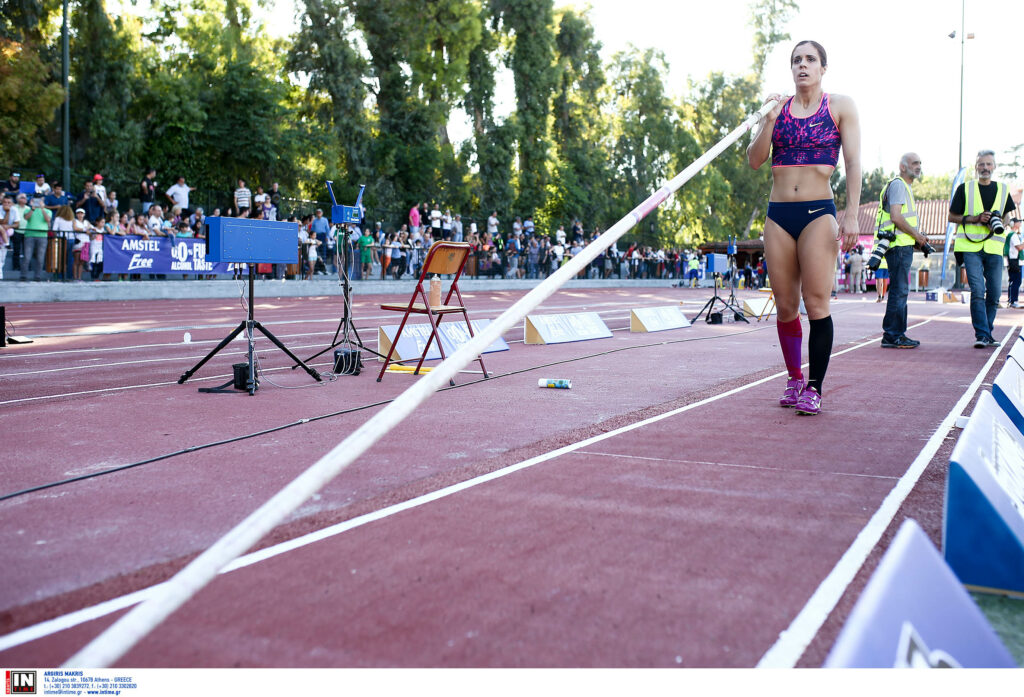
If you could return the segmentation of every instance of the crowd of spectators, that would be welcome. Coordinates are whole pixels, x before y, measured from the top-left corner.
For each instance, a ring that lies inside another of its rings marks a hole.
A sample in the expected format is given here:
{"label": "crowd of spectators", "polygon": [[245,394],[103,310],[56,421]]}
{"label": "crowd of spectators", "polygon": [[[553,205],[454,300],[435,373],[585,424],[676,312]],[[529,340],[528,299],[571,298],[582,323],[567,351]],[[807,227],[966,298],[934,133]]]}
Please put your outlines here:
{"label": "crowd of spectators", "polygon": [[[263,277],[311,279],[319,275],[334,275],[344,263],[354,279],[418,277],[430,245],[439,240],[467,242],[472,250],[464,273],[471,278],[543,279],[568,262],[602,232],[596,227],[587,233],[579,218],[544,235],[529,215],[503,223],[494,210],[479,224],[439,205],[420,202],[410,208],[398,228],[378,222],[344,228],[331,224],[321,208],[304,217],[281,214],[282,194],[277,181],[267,189],[258,184],[254,192],[244,179],[238,179],[227,208],[211,210],[210,215],[292,221],[297,225],[297,264],[257,265]],[[0,213],[0,275],[9,246],[14,275],[25,281],[56,277],[75,281],[109,279],[103,270],[103,238],[107,235],[134,235],[146,239],[157,237],[204,237],[206,212],[190,200],[196,189],[180,174],[172,185],[161,191],[154,168],[147,170],[130,198],[138,200],[134,210],[120,203],[115,188],[106,188],[101,173],[83,182],[81,193],[66,193],[58,181],[48,183],[42,173],[26,185],[16,171],[0,185],[3,203]],[[633,243],[620,250],[618,243],[596,257],[578,277],[677,280],[679,285],[694,285],[703,274],[703,257],[698,250],[655,247]],[[739,268],[747,287],[758,287],[766,281],[762,263],[759,268]],[[55,264],[54,241],[59,241],[60,262]],[[48,245],[52,248],[48,265],[45,259]],[[247,271],[237,268],[236,278]]]}
{"label": "crowd of spectators", "polygon": [[[206,213],[202,207],[191,205],[190,196],[197,188],[188,184],[185,176],[179,175],[171,186],[161,191],[156,178],[156,170],[151,168],[143,176],[132,197],[140,204],[133,210],[119,201],[117,190],[104,186],[104,176],[98,173],[83,182],[81,192],[65,192],[60,181],[47,182],[44,174],[36,174],[34,181],[24,182],[19,171],[12,171],[8,179],[0,182],[0,195],[4,203],[0,215],[0,279],[9,249],[13,274],[20,280],[48,280],[53,277],[80,282],[87,271],[94,280],[110,277],[103,270],[103,236],[108,235],[134,235],[147,239],[154,237],[204,237]],[[281,199],[279,184],[275,182],[267,193],[259,186],[255,196],[248,194],[243,181],[239,179],[239,187],[224,214],[276,220]],[[209,215],[222,216],[221,208],[215,208]]]}

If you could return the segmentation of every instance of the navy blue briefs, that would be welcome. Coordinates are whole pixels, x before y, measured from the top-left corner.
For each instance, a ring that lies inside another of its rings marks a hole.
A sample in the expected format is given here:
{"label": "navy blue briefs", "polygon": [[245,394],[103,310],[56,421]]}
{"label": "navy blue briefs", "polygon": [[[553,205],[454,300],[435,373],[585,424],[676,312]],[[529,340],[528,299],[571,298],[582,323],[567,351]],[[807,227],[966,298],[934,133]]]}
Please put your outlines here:
{"label": "navy blue briefs", "polygon": [[795,239],[798,239],[803,229],[814,220],[825,215],[836,216],[836,209],[834,201],[830,199],[821,200],[794,202],[768,202],[767,217],[777,224]]}

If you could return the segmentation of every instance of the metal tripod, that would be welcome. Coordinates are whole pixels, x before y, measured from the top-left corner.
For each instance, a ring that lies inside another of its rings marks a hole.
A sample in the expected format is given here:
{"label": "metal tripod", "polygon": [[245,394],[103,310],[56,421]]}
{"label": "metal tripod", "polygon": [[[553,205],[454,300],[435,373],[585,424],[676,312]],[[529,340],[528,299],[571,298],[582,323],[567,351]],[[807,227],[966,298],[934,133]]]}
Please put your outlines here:
{"label": "metal tripod", "polygon": [[248,315],[246,320],[242,322],[209,353],[193,367],[185,372],[178,380],[178,384],[183,384],[200,368],[216,354],[224,348],[244,330],[248,341],[248,377],[246,385],[249,395],[254,395],[258,387],[257,367],[254,344],[254,330],[258,330],[276,346],[293,360],[318,382],[322,381],[321,377],[317,371],[308,366],[297,357],[276,337],[259,322],[254,319],[254,290],[255,264],[249,262],[248,267],[249,274],[248,283]]}

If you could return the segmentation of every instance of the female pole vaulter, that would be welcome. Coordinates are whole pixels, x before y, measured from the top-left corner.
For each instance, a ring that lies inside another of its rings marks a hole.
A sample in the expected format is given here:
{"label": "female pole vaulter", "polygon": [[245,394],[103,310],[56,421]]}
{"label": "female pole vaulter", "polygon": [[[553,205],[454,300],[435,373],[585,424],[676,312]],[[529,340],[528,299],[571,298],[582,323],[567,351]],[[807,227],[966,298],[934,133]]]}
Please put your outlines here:
{"label": "female pole vaulter", "polygon": [[[856,106],[850,97],[824,93],[820,84],[828,66],[825,49],[815,41],[800,41],[791,53],[791,69],[795,87],[794,96],[769,95],[777,104],[760,123],[747,152],[749,166],[757,170],[771,155],[773,180],[764,231],[766,261],[777,307],[777,329],[789,379],[779,405],[794,408],[800,415],[820,414],[823,383],[833,343],[833,327],[830,311],[830,298],[840,240],[844,252],[853,248],[858,240],[857,216],[861,194],[860,130]],[[840,146],[843,150],[847,191],[846,215],[840,231],[829,180],[838,161]],[[799,315],[801,293],[809,320],[809,369],[806,383],[801,368],[802,330]]]}

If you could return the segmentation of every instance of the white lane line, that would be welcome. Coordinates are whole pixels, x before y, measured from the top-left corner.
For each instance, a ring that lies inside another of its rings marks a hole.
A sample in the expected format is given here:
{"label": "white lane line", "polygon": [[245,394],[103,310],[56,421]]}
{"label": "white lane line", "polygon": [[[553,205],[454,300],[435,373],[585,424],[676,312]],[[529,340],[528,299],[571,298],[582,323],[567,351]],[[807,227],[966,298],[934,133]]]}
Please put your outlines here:
{"label": "white lane line", "polygon": [[[801,611],[781,634],[776,642],[760,659],[757,668],[789,668],[794,667],[829,616],[890,524],[904,501],[954,425],[956,419],[968,405],[1000,353],[1001,349],[993,352],[960,399],[938,426],[924,447],[829,574],[821,583]],[[1009,335],[1019,326],[1010,330]]]}
{"label": "white lane line", "polygon": [[[221,574],[254,564],[394,515],[449,496],[462,491],[506,476],[617,436],[717,401],[787,375],[783,371],[683,407],[586,439],[472,479],[369,513],[238,558],[222,570]],[[161,584],[148,588],[21,629],[0,638],[0,651],[45,637],[136,604],[149,597]],[[834,357],[878,342],[876,338],[833,354]]]}
{"label": "white lane line", "polygon": [[580,451],[577,455],[590,455],[622,459],[639,460],[672,464],[685,464],[704,465],[716,467],[789,473],[812,474],[827,476],[833,476],[891,480],[897,480],[896,476],[840,472],[824,470],[794,469],[709,461],[700,461],[680,459],[651,457],[620,453],[611,453],[596,451]]}
{"label": "white lane line", "polygon": [[[56,327],[54,323],[50,329],[27,327],[43,333],[27,334],[31,338],[56,338],[102,336],[126,334],[190,331],[235,327],[238,322],[226,322],[201,325],[188,325],[141,327],[126,329],[116,329],[70,332],[52,332]],[[591,311],[604,314],[621,310],[623,305],[631,309],[635,307],[648,307],[634,302],[613,302],[595,303],[584,305],[575,304],[555,305],[543,308],[544,312],[549,313],[556,310],[575,310],[579,312]],[[339,321],[336,317],[313,317],[293,319],[279,319],[260,320],[265,327],[294,324]],[[474,315],[480,318],[494,318],[504,311],[500,308],[483,307],[474,309]],[[396,319],[396,313],[377,315],[365,315],[360,318],[360,322]],[[90,317],[89,326],[99,326],[105,323],[102,317]],[[117,314],[115,323],[124,323],[123,316]],[[82,321],[74,322],[70,320],[66,323],[81,327]],[[36,321],[21,319],[22,323]],[[659,304],[672,304],[667,300]],[[356,303],[353,309],[358,309],[360,304]],[[693,301],[686,304],[701,304]],[[261,309],[258,302],[255,310]],[[295,314],[288,314],[290,318]]]}
{"label": "white lane line", "polygon": [[[446,497],[481,484],[489,482],[603,441],[742,392],[788,374],[783,371],[700,401],[563,447],[507,467],[337,524],[238,558],[222,570],[221,574],[240,569],[368,524]],[[0,652],[59,632],[132,606],[157,593],[162,583],[138,591],[0,636]],[[875,338],[831,354],[835,357],[876,343],[880,339]],[[922,326],[941,316],[941,314],[911,326],[911,329]]]}

